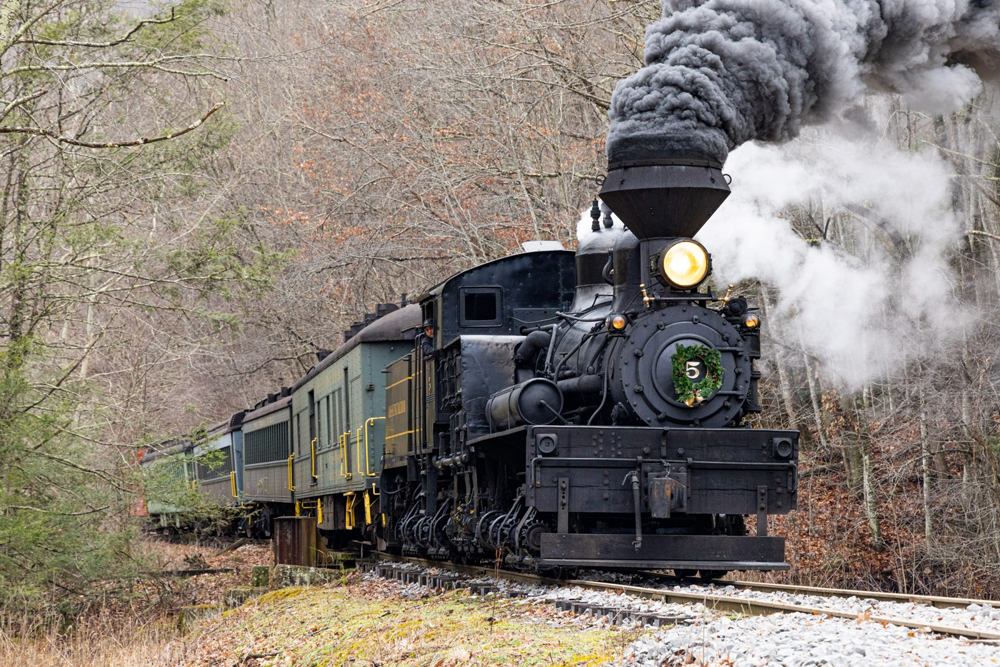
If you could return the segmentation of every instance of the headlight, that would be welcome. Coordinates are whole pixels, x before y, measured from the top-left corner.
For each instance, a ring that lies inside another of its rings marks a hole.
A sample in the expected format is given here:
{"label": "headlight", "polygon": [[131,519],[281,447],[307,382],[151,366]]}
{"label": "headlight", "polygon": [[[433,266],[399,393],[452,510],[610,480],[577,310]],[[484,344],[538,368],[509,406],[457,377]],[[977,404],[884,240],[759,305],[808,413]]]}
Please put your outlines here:
{"label": "headlight", "polygon": [[692,240],[682,240],[674,243],[664,251],[661,261],[661,273],[672,286],[682,289],[689,289],[695,287],[707,277],[710,267],[708,252],[698,243]]}

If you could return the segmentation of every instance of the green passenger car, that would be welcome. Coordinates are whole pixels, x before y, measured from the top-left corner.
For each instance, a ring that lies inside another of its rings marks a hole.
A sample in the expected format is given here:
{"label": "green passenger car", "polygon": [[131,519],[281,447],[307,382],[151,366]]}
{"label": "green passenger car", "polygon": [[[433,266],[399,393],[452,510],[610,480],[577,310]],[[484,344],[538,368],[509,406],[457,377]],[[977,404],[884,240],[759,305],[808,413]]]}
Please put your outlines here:
{"label": "green passenger car", "polygon": [[380,317],[319,362],[291,390],[290,428],[292,452],[291,480],[297,512],[316,516],[321,529],[346,538],[348,532],[370,527],[378,517],[378,484],[380,463],[385,447],[387,366],[413,350],[413,335],[420,323],[420,307],[410,305]]}

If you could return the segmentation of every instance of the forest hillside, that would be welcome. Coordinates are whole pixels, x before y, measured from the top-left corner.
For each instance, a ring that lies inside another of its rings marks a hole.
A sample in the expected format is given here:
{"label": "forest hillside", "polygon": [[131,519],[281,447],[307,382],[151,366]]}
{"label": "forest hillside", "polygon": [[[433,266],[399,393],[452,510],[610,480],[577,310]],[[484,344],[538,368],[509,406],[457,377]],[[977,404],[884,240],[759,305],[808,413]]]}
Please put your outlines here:
{"label": "forest hillside", "polygon": [[[520,250],[524,241],[555,240],[574,248],[578,221],[598,191],[597,177],[605,172],[609,104],[616,82],[642,66],[644,28],[662,11],[658,0],[496,1],[392,0],[183,0],[169,5],[77,0],[46,4],[1,0],[0,19],[0,604],[32,607],[40,602],[86,604],[109,566],[124,574],[143,569],[135,517],[137,456],[142,447],[217,421],[299,378],[377,303],[397,303],[461,269]],[[790,577],[798,581],[968,596],[1000,596],[1000,165],[997,92],[988,86],[971,104],[942,116],[898,95],[873,93],[857,106],[786,145],[739,147],[726,162],[734,194],[699,236],[714,256],[716,293],[732,289],[761,306],[765,319],[759,425],[802,430],[799,509],[773,528],[789,537]]]}

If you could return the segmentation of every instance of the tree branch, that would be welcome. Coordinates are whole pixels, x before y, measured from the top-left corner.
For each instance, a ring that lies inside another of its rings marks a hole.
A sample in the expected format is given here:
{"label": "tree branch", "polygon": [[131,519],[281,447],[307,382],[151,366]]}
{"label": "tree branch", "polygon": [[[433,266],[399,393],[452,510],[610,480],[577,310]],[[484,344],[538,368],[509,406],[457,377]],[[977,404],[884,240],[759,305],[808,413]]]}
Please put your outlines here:
{"label": "tree branch", "polygon": [[19,97],[8,103],[0,114],[0,121],[7,117],[14,109],[26,103],[45,95],[49,91],[45,90],[42,90],[36,93]]}
{"label": "tree branch", "polygon": [[148,138],[141,138],[136,140],[113,142],[88,142],[60,135],[54,131],[42,128],[12,126],[8,127],[0,127],[0,134],[25,134],[48,137],[60,143],[81,147],[102,149],[141,146],[173,139],[188,133],[196,129],[207,120],[210,116],[223,107],[225,103],[220,102],[211,107],[204,116],[191,125],[181,130],[156,137]]}
{"label": "tree branch", "polygon": [[61,512],[28,506],[7,506],[4,510],[14,510],[31,511],[48,514],[63,516],[81,516],[101,512],[110,508],[110,504],[99,508],[77,512]]}
{"label": "tree branch", "polygon": [[[59,65],[51,64],[24,65],[12,68],[3,73],[6,78],[18,74],[41,72],[84,72],[88,70],[113,69],[128,69],[148,67],[157,68],[166,63],[186,62],[198,59],[218,58],[210,53],[192,53],[188,54],[163,56],[150,60],[112,61],[91,61],[77,62]],[[222,80],[228,80],[219,75],[213,75]],[[197,73],[184,72],[185,74],[196,75]],[[165,68],[164,71],[174,71]],[[203,74],[213,74],[208,71]]]}
{"label": "tree branch", "polygon": [[55,455],[40,451],[36,451],[31,454],[41,457],[77,470],[86,474],[92,475],[101,479],[114,488],[125,493],[130,493],[135,490],[120,486],[108,473],[98,470],[84,467],[66,459]]}
{"label": "tree branch", "polygon": [[974,235],[987,237],[994,240],[1000,241],[1000,236],[988,232],[972,229],[974,230],[966,230],[965,233],[967,235]]}
{"label": "tree branch", "polygon": [[19,42],[21,37],[29,31],[36,24],[63,4],[66,0],[55,0],[52,4],[41,10],[33,17],[25,21],[12,35],[8,35],[13,26],[14,18],[14,11],[19,3],[15,1],[6,1],[2,3],[3,14],[2,18],[5,24],[0,27],[4,34],[0,34],[0,55],[1,59],[13,45]]}
{"label": "tree branch", "polygon": [[116,46],[129,41],[131,37],[144,27],[148,25],[162,25],[175,21],[175,9],[171,8],[169,18],[159,19],[143,19],[124,36],[118,39],[105,42],[61,41],[57,40],[29,39],[20,40],[19,43],[56,46],[98,48],[106,48]]}

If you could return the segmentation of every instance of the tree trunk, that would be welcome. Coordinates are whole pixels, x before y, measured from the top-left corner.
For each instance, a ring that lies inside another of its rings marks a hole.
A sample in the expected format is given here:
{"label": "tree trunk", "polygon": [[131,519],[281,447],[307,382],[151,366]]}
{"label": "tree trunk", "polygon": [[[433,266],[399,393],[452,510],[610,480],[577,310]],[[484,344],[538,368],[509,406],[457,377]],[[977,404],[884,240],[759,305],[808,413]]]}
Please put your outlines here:
{"label": "tree trunk", "polygon": [[855,493],[860,489],[864,513],[872,532],[872,546],[877,551],[881,551],[885,548],[877,502],[877,496],[874,472],[873,457],[866,419],[867,415],[859,412],[859,402],[864,402],[864,394],[860,397],[854,393],[841,398],[841,406],[849,428],[844,433],[844,449],[845,465],[848,469],[848,484]]}
{"label": "tree trunk", "polygon": [[[799,430],[798,424],[796,419],[792,395],[788,379],[788,371],[780,352],[775,349],[772,358],[775,364],[778,377],[779,390],[781,395],[783,410],[788,420],[788,426],[790,429]],[[769,299],[768,292],[765,286],[761,283],[761,302],[765,319],[769,317],[770,307],[771,303]]]}
{"label": "tree trunk", "polygon": [[873,470],[872,452],[868,443],[864,440],[860,447],[861,452],[863,485],[865,513],[872,532],[872,546],[877,551],[885,550],[885,544],[881,529],[880,518],[878,510]]}
{"label": "tree trunk", "polygon": [[811,404],[818,437],[821,447],[824,452],[828,452],[829,447],[824,430],[822,415],[821,394],[821,390],[818,379],[813,371],[810,359],[804,353],[805,361],[805,369],[810,396]]}
{"label": "tree trunk", "polygon": [[919,395],[920,406],[919,425],[921,444],[922,483],[923,487],[923,505],[925,542],[928,549],[931,547],[932,525],[931,500],[931,460],[927,428],[927,415],[923,392],[923,388],[919,388]]}

